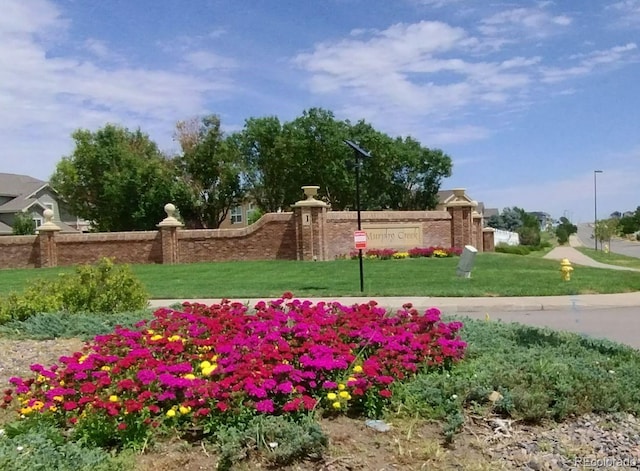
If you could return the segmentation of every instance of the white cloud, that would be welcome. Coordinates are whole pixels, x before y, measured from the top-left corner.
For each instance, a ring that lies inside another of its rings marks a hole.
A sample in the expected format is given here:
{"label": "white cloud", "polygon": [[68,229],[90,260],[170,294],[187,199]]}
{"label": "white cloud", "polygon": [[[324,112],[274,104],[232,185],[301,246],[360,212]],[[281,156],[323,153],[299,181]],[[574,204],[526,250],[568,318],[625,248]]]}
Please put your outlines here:
{"label": "white cloud", "polygon": [[[532,80],[532,70],[541,62],[541,57],[525,57],[519,56],[493,61],[470,61],[468,52],[478,47],[479,40],[468,35],[465,30],[439,22],[422,21],[414,24],[394,24],[387,29],[337,41],[318,44],[313,51],[300,54],[294,59],[294,63],[310,72],[308,84],[313,93],[336,96],[342,107],[342,113],[348,116],[368,119],[381,125],[388,130],[403,134],[415,131],[426,116],[437,126],[454,116],[459,117],[468,107],[501,104],[512,106],[509,99],[528,89]],[[457,129],[454,125],[452,130],[439,132],[439,143],[462,142],[481,138],[485,133],[472,126]],[[426,134],[423,129],[417,136]]]}
{"label": "white cloud", "polygon": [[184,58],[187,64],[197,70],[207,71],[214,69],[228,69],[235,68],[237,64],[235,60],[221,56],[213,52],[202,50],[186,52]]}
{"label": "white cloud", "polygon": [[622,46],[615,46],[605,50],[599,50],[593,51],[587,54],[574,55],[569,59],[578,59],[578,64],[568,67],[545,67],[541,69],[542,77],[543,81],[549,83],[564,81],[570,78],[578,77],[586,75],[593,71],[598,67],[605,66],[614,67],[633,59],[632,53],[636,52],[637,46],[635,43],[628,43]]}
{"label": "white cloud", "polygon": [[624,0],[615,2],[608,6],[607,9],[613,11],[619,15],[619,23],[630,25],[634,25],[640,22],[640,0]]}
{"label": "white cloud", "polygon": [[[234,87],[222,64],[219,75],[202,77],[193,70],[186,72],[135,67],[120,61],[107,68],[102,65],[104,59],[119,59],[106,42],[96,38],[85,38],[81,44],[96,57],[97,61],[85,60],[70,53],[50,55],[52,45],[50,38],[54,37],[59,50],[73,51],[74,47],[64,48],[69,21],[64,19],[54,3],[44,0],[6,0],[3,4],[3,13],[0,17],[0,62],[12,66],[0,68],[0,108],[12,112],[0,114],[0,140],[7,151],[2,156],[2,171],[8,172],[16,170],[43,178],[47,178],[61,156],[70,151],[70,132],[78,127],[95,128],[112,121],[131,127],[141,127],[159,141],[160,145],[170,142],[171,131],[176,120],[204,112],[208,98],[228,95]],[[209,68],[215,67],[213,54],[196,54],[191,57]],[[157,131],[161,136],[153,135]]]}
{"label": "white cloud", "polygon": [[490,36],[525,36],[544,37],[549,35],[558,31],[559,27],[563,28],[568,26],[573,22],[571,17],[564,15],[553,15],[541,8],[517,8],[503,11],[482,20],[481,24],[478,28],[481,33]]}

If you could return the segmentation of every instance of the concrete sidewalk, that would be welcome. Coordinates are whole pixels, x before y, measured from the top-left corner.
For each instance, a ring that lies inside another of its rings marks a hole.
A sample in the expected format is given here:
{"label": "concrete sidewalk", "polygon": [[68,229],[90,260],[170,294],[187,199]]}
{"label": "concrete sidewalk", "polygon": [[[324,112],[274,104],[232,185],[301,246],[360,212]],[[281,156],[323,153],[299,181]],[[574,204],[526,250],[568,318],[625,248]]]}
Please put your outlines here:
{"label": "concrete sidewalk", "polygon": [[[345,305],[368,302],[373,299],[386,308],[391,309],[400,309],[404,303],[412,303],[415,308],[422,310],[434,307],[451,313],[464,312],[529,311],[592,309],[627,307],[640,307],[640,292],[615,294],[530,297],[467,297],[463,298],[449,297],[344,297],[303,298],[316,303],[320,301],[337,301]],[[166,300],[150,300],[151,308],[164,307],[183,302],[185,300],[173,299]],[[220,302],[220,299],[196,299],[191,301],[208,305]],[[259,301],[270,298],[233,300],[253,306]]]}
{"label": "concrete sidewalk", "polygon": [[573,264],[598,268],[628,271],[640,271],[639,269],[618,266],[601,263],[594,260],[574,248],[582,246],[581,242],[575,235],[571,235],[569,239],[569,246],[561,246],[553,249],[543,258],[558,260],[566,258]]}

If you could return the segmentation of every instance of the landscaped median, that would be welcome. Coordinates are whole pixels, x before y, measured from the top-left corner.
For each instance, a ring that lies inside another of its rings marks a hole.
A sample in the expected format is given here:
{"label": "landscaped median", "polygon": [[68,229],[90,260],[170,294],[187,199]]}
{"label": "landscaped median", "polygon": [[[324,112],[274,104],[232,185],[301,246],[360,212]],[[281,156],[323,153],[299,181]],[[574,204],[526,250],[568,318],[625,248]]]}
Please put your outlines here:
{"label": "landscaped median", "polygon": [[[104,469],[135,469],[143,455],[132,455],[125,450],[145,450],[153,455],[178,438],[209,448],[213,455],[206,454],[209,465],[224,469],[243,459],[279,466],[305,459],[323,460],[329,444],[321,423],[343,417],[355,426],[370,417],[403,429],[407,421],[440,421],[443,442],[452,442],[471,417],[499,417],[537,423],[593,412],[640,412],[640,354],[626,347],[564,333],[485,321],[443,321],[437,308],[419,312],[408,304],[396,312],[387,312],[374,301],[353,305],[300,300],[287,293],[279,299],[258,302],[254,307],[226,300],[212,305],[190,304],[130,316],[129,324],[97,335],[80,351],[64,354],[55,365],[32,364],[30,374],[13,378],[4,392],[3,405],[17,415],[5,415],[0,447],[0,466],[15,470],[20,462],[34,467],[43,456],[34,446],[43,446],[54,469],[91,469],[99,457]],[[39,326],[55,338],[62,314],[38,314],[22,321],[14,321],[4,335]],[[75,314],[77,325],[99,325],[83,323],[84,314]],[[120,450],[116,458],[102,454],[111,450]],[[75,463],[68,463],[68,456],[83,456]],[[77,465],[91,457],[93,465]],[[110,314],[93,314],[98,320]],[[200,446],[188,448],[196,453]]]}

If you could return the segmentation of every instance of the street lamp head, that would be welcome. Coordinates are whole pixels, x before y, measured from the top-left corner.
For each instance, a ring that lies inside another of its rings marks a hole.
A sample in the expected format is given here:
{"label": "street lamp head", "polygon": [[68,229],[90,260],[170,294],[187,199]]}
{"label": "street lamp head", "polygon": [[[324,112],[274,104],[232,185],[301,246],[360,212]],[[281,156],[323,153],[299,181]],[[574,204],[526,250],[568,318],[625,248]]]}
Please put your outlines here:
{"label": "street lamp head", "polygon": [[594,170],[594,173],[603,173],[603,171],[601,170]]}
{"label": "street lamp head", "polygon": [[349,140],[345,140],[344,142],[355,151],[358,157],[365,157],[372,158],[371,154],[360,147],[355,143],[354,142]]}

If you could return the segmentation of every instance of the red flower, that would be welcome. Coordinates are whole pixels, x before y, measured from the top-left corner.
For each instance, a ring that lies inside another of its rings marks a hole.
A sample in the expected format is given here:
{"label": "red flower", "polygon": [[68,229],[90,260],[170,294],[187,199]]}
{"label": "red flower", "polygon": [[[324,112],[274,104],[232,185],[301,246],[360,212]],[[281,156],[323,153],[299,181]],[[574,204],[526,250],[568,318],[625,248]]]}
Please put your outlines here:
{"label": "red flower", "polygon": [[389,390],[385,389],[379,391],[380,396],[385,397],[383,398],[388,398],[392,397],[392,392]]}
{"label": "red flower", "polygon": [[120,429],[121,431],[126,429],[127,428],[127,424],[125,423],[119,423],[117,427],[119,431]]}

